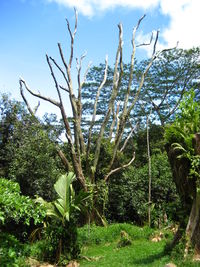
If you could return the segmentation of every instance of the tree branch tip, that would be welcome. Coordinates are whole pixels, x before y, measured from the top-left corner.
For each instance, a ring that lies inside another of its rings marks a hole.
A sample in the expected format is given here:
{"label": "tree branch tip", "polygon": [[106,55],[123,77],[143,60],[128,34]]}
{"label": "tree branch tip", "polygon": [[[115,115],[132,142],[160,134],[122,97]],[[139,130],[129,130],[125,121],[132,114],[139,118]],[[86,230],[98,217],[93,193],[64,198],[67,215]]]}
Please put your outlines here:
{"label": "tree branch tip", "polygon": [[86,58],[87,52],[88,51],[84,51],[84,52],[81,56],[81,58],[82,60],[85,56]]}
{"label": "tree branch tip", "polygon": [[65,19],[66,21],[69,26],[69,21],[66,17]]}
{"label": "tree branch tip", "polygon": [[23,84],[27,83],[24,81],[26,80],[21,77],[19,79],[20,84],[21,83],[25,83]]}
{"label": "tree branch tip", "polygon": [[76,7],[74,7],[74,11],[77,16],[78,14],[78,12]]}

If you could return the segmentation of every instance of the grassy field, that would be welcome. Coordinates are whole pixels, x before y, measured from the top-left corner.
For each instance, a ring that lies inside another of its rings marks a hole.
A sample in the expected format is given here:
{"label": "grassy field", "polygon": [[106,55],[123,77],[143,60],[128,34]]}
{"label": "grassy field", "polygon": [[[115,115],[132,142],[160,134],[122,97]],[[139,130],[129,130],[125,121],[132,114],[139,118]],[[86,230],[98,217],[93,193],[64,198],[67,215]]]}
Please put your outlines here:
{"label": "grassy field", "polygon": [[[154,267],[164,267],[166,263],[173,262],[178,267],[195,267],[200,266],[200,262],[184,261],[182,253],[184,248],[182,244],[178,245],[172,253],[166,251],[166,244],[172,240],[173,234],[168,230],[160,231],[146,227],[141,228],[130,224],[113,224],[106,227],[98,227],[93,225],[90,227],[86,226],[78,229],[78,237],[81,249],[81,255],[76,261],[80,263],[80,267],[141,267],[145,266]],[[42,262],[43,258],[43,251],[46,245],[42,240],[37,242],[24,244],[19,241],[12,235],[0,232],[0,266],[5,267],[16,266],[14,267],[36,266],[36,265],[28,264],[30,258],[37,261],[37,267],[38,266],[45,266]],[[160,232],[162,232],[162,239],[158,242],[152,242],[152,237],[160,237]],[[66,266],[67,262],[65,264],[61,266]]]}
{"label": "grassy field", "polygon": [[[166,263],[172,262],[178,266],[200,266],[200,263],[187,262],[180,260],[180,257],[176,256],[172,256],[166,252],[165,247],[167,243],[172,239],[172,234],[169,232],[163,232],[164,236],[160,242],[152,242],[151,237],[157,234],[155,231],[147,227],[141,228],[128,224],[115,224],[105,228],[93,226],[89,229],[85,227],[79,230],[79,235],[80,241],[83,245],[82,252],[82,258],[80,261],[80,267],[100,267],[131,267],[135,266],[140,267],[144,266],[155,267],[164,267]],[[121,239],[120,232],[125,231],[131,241],[131,245],[119,247],[118,244]]]}

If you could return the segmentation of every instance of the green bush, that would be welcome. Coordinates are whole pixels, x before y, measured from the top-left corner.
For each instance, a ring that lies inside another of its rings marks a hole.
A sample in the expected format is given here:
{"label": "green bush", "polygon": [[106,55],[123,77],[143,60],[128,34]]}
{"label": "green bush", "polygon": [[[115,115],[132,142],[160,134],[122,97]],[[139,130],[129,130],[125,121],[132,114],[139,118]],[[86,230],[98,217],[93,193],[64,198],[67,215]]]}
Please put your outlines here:
{"label": "green bush", "polygon": [[0,221],[1,219],[1,224],[8,224],[9,222],[22,223],[28,225],[30,225],[31,221],[33,221],[35,225],[41,223],[46,215],[44,207],[40,204],[39,203],[35,203],[34,200],[33,200],[26,196],[21,195],[20,192],[20,188],[18,183],[10,181],[6,179],[2,178],[0,178],[0,206],[1,214]]}
{"label": "green bush", "polygon": [[16,267],[23,267],[27,266],[25,261],[24,246],[21,242],[14,237],[14,236],[7,233],[1,233],[0,231],[0,266],[3,267],[7,267],[11,266]]}

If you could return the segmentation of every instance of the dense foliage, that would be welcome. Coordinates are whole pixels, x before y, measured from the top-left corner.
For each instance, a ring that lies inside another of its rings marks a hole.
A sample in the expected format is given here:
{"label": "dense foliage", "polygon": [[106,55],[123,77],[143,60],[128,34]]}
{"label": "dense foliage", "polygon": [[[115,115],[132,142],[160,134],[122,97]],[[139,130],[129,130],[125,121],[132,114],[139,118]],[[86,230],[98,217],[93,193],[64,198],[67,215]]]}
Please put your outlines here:
{"label": "dense foliage", "polygon": [[188,254],[190,249],[193,249],[197,255],[200,248],[200,224],[199,226],[200,218],[200,149],[199,151],[200,143],[199,133],[200,129],[199,123],[200,115],[200,107],[199,103],[195,101],[195,91],[193,89],[185,95],[180,105],[180,110],[173,124],[166,129],[165,137],[167,142],[166,146],[170,163],[173,171],[173,178],[176,184],[177,190],[180,195],[184,213],[180,221],[180,226],[183,230],[182,235],[186,237],[183,241],[185,248],[185,258]]}
{"label": "dense foliage", "polygon": [[46,214],[45,208],[41,205],[34,202],[30,197],[21,195],[19,184],[15,182],[10,181],[4,178],[0,178],[0,231],[7,231],[12,233],[20,239],[25,240],[34,228],[42,224]]}
{"label": "dense foliage", "polygon": [[36,204],[32,199],[27,196],[25,196],[21,195],[20,190],[19,184],[15,182],[13,182],[3,178],[0,178],[0,215],[1,225],[8,224],[14,221],[16,224],[20,223],[28,224],[29,226],[32,220],[35,225],[42,222],[45,216],[45,209],[40,204]]}
{"label": "dense foliage", "polygon": [[190,167],[189,176],[191,180],[195,180],[196,186],[197,191],[199,191],[200,185],[200,177],[199,173],[200,167],[200,158],[198,146],[198,140],[195,141],[195,134],[198,134],[200,130],[200,123],[199,125],[200,117],[200,107],[199,103],[195,101],[195,92],[196,91],[192,90],[186,94],[185,94],[184,98],[180,105],[179,111],[173,124],[166,128],[165,134],[165,138],[167,143],[172,145],[175,151],[176,150],[178,154],[178,158],[184,158],[189,161]]}
{"label": "dense foliage", "polygon": [[[124,222],[129,221],[133,221],[137,224],[143,225],[147,221],[148,201],[148,169],[148,165],[146,162],[141,168],[131,167],[122,174],[121,178],[117,177],[112,179],[109,191],[109,197],[108,216],[111,220]],[[166,223],[166,218],[170,221],[177,220],[177,212],[179,205],[179,201],[174,182],[173,181],[171,172],[166,153],[157,153],[152,156],[152,201],[151,205],[152,211],[152,224],[158,226]]]}
{"label": "dense foliage", "polygon": [[23,194],[33,197],[36,195],[42,196],[49,201],[53,196],[53,186],[58,176],[62,171],[63,168],[58,157],[53,141],[59,136],[60,128],[57,124],[55,116],[45,116],[44,120],[40,122],[30,115],[28,113],[21,102],[10,99],[8,95],[2,95],[0,101],[1,108],[0,113],[0,125],[1,129],[0,134],[0,171],[3,177],[16,181],[20,184],[20,188]]}

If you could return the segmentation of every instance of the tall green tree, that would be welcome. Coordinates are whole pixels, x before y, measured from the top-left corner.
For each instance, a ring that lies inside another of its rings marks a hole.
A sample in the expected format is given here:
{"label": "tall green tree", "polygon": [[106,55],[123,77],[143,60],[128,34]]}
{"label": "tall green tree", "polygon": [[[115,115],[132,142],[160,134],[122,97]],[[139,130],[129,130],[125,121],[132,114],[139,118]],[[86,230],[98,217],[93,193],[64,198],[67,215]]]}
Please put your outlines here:
{"label": "tall green tree", "polygon": [[17,121],[22,120],[24,119],[27,114],[27,113],[24,106],[20,102],[13,100],[11,100],[9,95],[3,94],[1,95],[0,96],[0,173],[2,177],[4,177],[8,176],[8,174],[9,164],[13,157],[13,155],[12,151],[8,151],[7,147],[12,139],[13,133],[15,129],[15,125]]}
{"label": "tall green tree", "polygon": [[[145,123],[147,114],[151,113],[151,120],[162,125],[174,118],[174,114],[182,98],[183,94],[192,88],[198,88],[199,84],[200,68],[200,50],[199,47],[187,50],[185,50],[176,48],[164,51],[155,59],[147,74],[137,102],[134,109],[131,113],[130,120],[134,122],[137,121]],[[90,119],[89,115],[93,109],[93,105],[96,96],[95,93],[104,74],[105,65],[101,64],[92,68],[91,68],[87,76],[82,96],[83,100],[83,113],[85,120],[82,125],[88,125]],[[96,121],[96,130],[99,127],[103,119],[105,110],[107,109],[112,87],[112,81],[113,69],[110,65],[108,68],[107,80],[102,90],[99,100],[97,111],[99,121]],[[136,62],[135,64],[134,75],[131,84],[131,94],[129,100],[129,105],[135,96],[141,75],[149,61],[144,59],[142,62]],[[120,110],[122,107],[124,97],[129,80],[130,64],[124,64],[123,69],[123,74],[120,86],[120,93],[117,99]],[[110,118],[110,126],[111,124],[112,118]]]}
{"label": "tall green tree", "polygon": [[[35,195],[39,195],[49,200],[53,197],[53,185],[63,168],[55,146],[54,142],[59,134],[60,128],[55,126],[56,121],[54,116],[46,116],[43,121],[36,120],[33,116],[29,114],[25,107],[21,102],[10,99],[8,95],[2,95],[0,99],[1,103],[0,126],[1,124],[0,147],[1,145],[0,154],[0,170],[3,177],[17,181],[20,185],[21,190],[23,194],[33,197]],[[51,125],[48,124],[50,120]]]}

